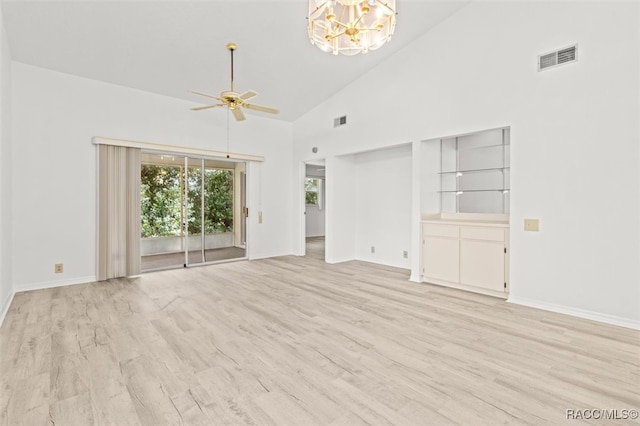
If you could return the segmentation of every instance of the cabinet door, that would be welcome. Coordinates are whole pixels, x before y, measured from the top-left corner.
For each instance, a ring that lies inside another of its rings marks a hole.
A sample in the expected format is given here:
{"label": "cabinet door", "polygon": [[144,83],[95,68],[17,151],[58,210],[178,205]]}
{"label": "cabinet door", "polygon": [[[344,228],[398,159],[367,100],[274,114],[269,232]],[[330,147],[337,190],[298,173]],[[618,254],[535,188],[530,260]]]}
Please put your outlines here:
{"label": "cabinet door", "polygon": [[484,241],[460,240],[460,281],[462,284],[480,287],[497,291],[505,291],[504,285],[505,281],[505,263],[504,242]]}
{"label": "cabinet door", "polygon": [[459,282],[459,260],[460,252],[458,239],[442,237],[426,236],[424,240],[423,255],[424,277],[427,281],[430,278],[457,283]]}

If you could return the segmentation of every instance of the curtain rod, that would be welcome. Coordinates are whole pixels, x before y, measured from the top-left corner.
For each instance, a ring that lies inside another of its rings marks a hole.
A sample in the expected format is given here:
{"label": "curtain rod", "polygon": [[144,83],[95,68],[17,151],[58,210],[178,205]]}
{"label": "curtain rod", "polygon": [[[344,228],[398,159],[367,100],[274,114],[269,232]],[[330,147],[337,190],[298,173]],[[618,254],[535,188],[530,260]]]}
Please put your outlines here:
{"label": "curtain rod", "polygon": [[259,155],[236,153],[197,148],[175,145],[169,145],[150,142],[121,139],[96,136],[92,138],[92,143],[98,145],[105,145],[120,146],[134,148],[138,148],[145,150],[159,151],[165,153],[188,155],[194,155],[215,158],[261,162],[264,162],[264,157]]}

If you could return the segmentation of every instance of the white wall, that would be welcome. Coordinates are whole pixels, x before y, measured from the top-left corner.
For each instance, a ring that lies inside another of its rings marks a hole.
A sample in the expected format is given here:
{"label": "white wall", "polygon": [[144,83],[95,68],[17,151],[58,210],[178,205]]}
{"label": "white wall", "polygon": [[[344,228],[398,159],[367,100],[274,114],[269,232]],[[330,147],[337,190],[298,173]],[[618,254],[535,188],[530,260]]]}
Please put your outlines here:
{"label": "white wall", "polygon": [[[356,165],[355,169],[356,175],[356,259],[410,269],[410,258],[403,258],[403,251],[411,252],[411,228],[412,148],[410,144],[402,146],[355,155]],[[375,247],[375,252],[371,254],[371,247]]]}
{"label": "white wall", "polygon": [[[93,280],[95,276],[96,218],[96,148],[90,141],[94,135],[221,150],[226,150],[226,117],[224,111],[198,113],[189,110],[193,103],[55,72],[19,63],[13,63],[14,106],[13,113],[13,228],[14,232],[13,259],[14,283],[17,290]],[[250,166],[249,191],[249,256],[254,258],[291,253],[290,237],[291,196],[284,188],[291,175],[291,124],[250,114],[246,122],[231,124],[230,151],[263,155],[266,161],[255,167]],[[64,263],[65,274],[53,274],[54,263]],[[263,210],[263,224],[257,224],[257,211]]]}
{"label": "white wall", "polygon": [[325,257],[327,262],[334,263],[356,259],[355,245],[356,239],[356,159],[352,156],[330,157],[326,159],[326,220]]}
{"label": "white wall", "polygon": [[12,217],[11,213],[12,197],[12,165],[11,161],[12,149],[11,114],[12,92],[11,58],[2,16],[2,11],[0,8],[0,325],[13,296],[13,285],[11,260],[12,254]]}
{"label": "white wall", "polygon": [[421,168],[419,175],[419,182],[421,197],[420,203],[421,213],[436,213],[443,210],[440,191],[441,181],[440,176],[433,171],[440,171],[440,158],[441,154],[440,139],[421,142],[420,151],[421,158],[419,159]]}
{"label": "white wall", "polygon": [[[426,140],[511,125],[511,300],[622,324],[640,325],[640,236],[639,127],[639,5],[635,2],[474,2],[295,122],[294,129],[294,164],[308,159],[314,145],[322,156],[353,153],[410,141]],[[536,55],[579,42],[579,62],[537,73]],[[523,218],[540,218],[540,233],[523,232]],[[333,130],[332,117],[347,114],[348,125]],[[327,223],[338,221],[337,217],[327,217]],[[402,102],[390,102],[401,95]]]}

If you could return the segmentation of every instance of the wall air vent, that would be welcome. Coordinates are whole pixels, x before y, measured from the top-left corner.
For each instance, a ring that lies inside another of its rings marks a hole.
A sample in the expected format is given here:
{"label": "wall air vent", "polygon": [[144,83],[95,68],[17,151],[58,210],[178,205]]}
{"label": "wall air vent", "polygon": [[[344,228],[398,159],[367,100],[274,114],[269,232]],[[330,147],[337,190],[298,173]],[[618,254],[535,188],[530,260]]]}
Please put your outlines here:
{"label": "wall air vent", "polygon": [[347,118],[346,116],[342,116],[340,117],[334,118],[334,128],[337,127],[344,125],[347,123]]}
{"label": "wall air vent", "polygon": [[538,56],[538,71],[540,71],[554,67],[564,64],[577,61],[577,45],[574,45],[563,49]]}

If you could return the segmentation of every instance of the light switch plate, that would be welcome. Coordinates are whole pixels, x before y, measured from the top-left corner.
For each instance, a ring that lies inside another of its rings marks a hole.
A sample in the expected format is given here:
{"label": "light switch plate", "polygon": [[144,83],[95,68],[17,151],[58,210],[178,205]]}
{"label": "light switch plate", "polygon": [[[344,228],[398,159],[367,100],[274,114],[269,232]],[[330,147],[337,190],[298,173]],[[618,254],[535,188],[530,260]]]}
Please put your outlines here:
{"label": "light switch plate", "polygon": [[538,232],[539,230],[539,219],[524,219],[524,227],[525,231],[531,231]]}

